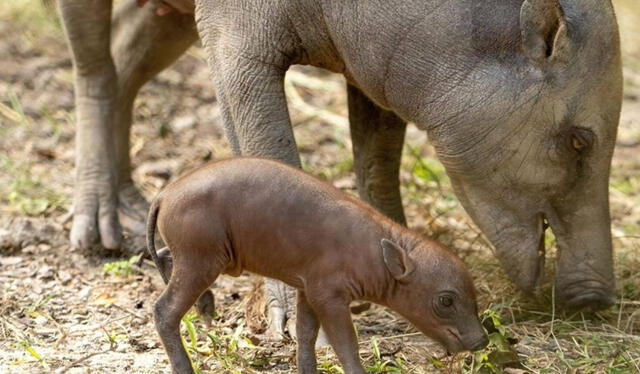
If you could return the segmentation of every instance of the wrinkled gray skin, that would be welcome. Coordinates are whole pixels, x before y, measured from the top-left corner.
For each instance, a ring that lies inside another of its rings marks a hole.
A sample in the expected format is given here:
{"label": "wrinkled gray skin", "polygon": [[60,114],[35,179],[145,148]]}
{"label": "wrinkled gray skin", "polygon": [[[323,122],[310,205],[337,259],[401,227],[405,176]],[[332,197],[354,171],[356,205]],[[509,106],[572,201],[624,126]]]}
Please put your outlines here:
{"label": "wrinkled gray skin", "polygon": [[[536,292],[541,284],[544,259],[544,220],[548,221],[557,238],[556,291],[558,301],[569,307],[598,309],[615,301],[608,196],[608,176],[620,112],[622,84],[618,29],[610,0],[356,0],[347,2],[340,0],[197,0],[195,13],[200,36],[205,46],[229,141],[235,154],[272,157],[300,167],[283,88],[284,73],[293,64],[309,64],[344,74],[348,81],[350,119],[354,149],[354,164],[361,197],[395,220],[405,223],[399,191],[398,172],[406,120],[427,132],[465,208],[492,243],[508,275],[525,292]],[[177,12],[157,18],[149,8],[136,10],[132,0],[125,0],[115,16],[109,49],[111,0],[59,0],[75,61],[78,123],[75,213],[71,238],[73,246],[86,247],[99,237],[106,248],[115,248],[121,243],[117,212],[123,223],[139,222],[135,207],[145,206],[131,183],[128,144],[132,102],[139,87],[178,57],[197,37],[191,17]],[[286,315],[294,304],[286,302],[286,290],[271,282],[270,318],[273,330],[282,331]]]}

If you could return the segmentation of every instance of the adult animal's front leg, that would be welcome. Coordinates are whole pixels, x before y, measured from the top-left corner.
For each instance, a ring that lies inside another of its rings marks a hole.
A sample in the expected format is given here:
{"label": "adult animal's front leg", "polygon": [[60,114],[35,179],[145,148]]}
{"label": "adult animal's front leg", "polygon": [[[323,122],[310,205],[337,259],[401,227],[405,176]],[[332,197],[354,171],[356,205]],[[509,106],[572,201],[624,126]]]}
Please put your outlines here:
{"label": "adult animal's front leg", "polygon": [[[248,60],[240,59],[235,67],[241,69],[234,74],[221,72],[216,87],[222,94],[218,96],[230,121],[225,125],[231,143],[236,142],[240,154],[244,156],[255,156],[276,159],[300,168],[301,166],[287,108],[283,85],[284,70]],[[294,308],[293,289],[276,280],[266,279],[266,290],[268,310],[269,331],[276,335],[284,335],[287,321],[291,316]]]}

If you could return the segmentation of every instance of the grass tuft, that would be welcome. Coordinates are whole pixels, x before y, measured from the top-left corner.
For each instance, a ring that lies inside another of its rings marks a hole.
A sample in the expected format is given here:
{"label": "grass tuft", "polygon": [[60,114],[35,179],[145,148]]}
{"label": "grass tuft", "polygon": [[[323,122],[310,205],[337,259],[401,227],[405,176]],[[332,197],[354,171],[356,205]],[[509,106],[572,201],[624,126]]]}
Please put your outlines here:
{"label": "grass tuft", "polygon": [[13,160],[6,156],[0,156],[0,171],[10,176],[8,183],[0,184],[0,199],[3,203],[3,210],[8,212],[19,213],[30,216],[38,216],[52,211],[57,208],[64,208],[68,203],[68,199],[63,195],[49,188],[39,180],[34,177],[28,167],[22,163]]}

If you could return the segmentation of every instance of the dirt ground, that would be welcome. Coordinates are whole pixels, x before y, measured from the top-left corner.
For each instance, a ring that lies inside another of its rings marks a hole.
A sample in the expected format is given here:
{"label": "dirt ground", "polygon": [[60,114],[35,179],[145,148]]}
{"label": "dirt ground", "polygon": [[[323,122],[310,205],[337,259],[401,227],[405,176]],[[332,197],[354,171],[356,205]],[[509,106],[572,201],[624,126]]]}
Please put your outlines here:
{"label": "dirt ground", "polygon": [[[67,241],[70,224],[68,211],[72,194],[74,146],[72,73],[69,56],[55,17],[31,0],[0,4],[0,373],[147,373],[168,372],[168,362],[153,327],[150,307],[163,288],[159,275],[147,260],[139,267],[134,263],[143,246],[139,238],[127,237],[125,253],[107,252],[97,247],[88,252],[72,250]],[[362,356],[371,372],[428,373],[432,372],[537,373],[640,373],[640,92],[640,10],[635,0],[618,0],[616,4],[623,32],[626,94],[611,180],[611,201],[619,303],[608,311],[592,314],[567,314],[554,308],[550,283],[536,301],[519,294],[507,280],[483,237],[459,205],[424,133],[412,127],[408,131],[402,170],[403,197],[410,226],[452,247],[470,267],[480,293],[480,305],[491,333],[491,345],[482,353],[446,357],[439,347],[418,334],[393,313],[377,306],[355,318]],[[201,50],[194,46],[180,61],[143,88],[136,105],[131,147],[135,181],[148,199],[176,176],[211,159],[225,158],[231,155],[222,133],[218,109]],[[258,277],[244,275],[238,278],[221,278],[214,287],[218,315],[209,329],[192,314],[185,317],[183,336],[196,366],[203,373],[295,373],[295,346],[290,340],[272,341],[265,337]],[[330,181],[342,189],[355,193],[343,81],[339,76],[308,68],[296,68],[288,77],[286,86],[297,138],[305,169]],[[322,348],[319,358],[322,373],[341,373],[331,349]],[[553,250],[546,270],[553,275]]]}

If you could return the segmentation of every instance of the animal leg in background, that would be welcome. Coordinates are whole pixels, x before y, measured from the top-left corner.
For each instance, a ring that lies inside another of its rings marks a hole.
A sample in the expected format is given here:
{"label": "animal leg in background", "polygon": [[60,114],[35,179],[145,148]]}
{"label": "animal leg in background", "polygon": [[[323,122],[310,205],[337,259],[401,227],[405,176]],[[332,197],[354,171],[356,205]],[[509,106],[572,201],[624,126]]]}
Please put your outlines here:
{"label": "animal leg in background", "polygon": [[113,129],[117,159],[119,180],[119,203],[118,210],[120,222],[125,228],[136,234],[144,234],[146,214],[148,205],[133,183],[131,175],[132,169],[129,152],[130,148],[130,131],[132,120],[132,112],[134,101],[140,88],[181,56],[198,38],[197,32],[192,14],[183,14],[173,12],[162,17],[158,16],[149,9],[139,9],[133,1],[125,1],[116,9],[113,24],[113,34],[111,46],[118,79],[118,87]]}
{"label": "animal leg in background", "polygon": [[100,237],[103,247],[110,249],[119,248],[122,236],[117,214],[117,175],[118,169],[114,143],[113,124],[117,87],[117,78],[115,66],[111,57],[109,44],[110,40],[112,0],[95,0],[79,2],[74,0],[59,0],[58,3],[69,45],[72,53],[75,78],[76,118],[76,176],[74,196],[74,217],[71,232],[71,243],[73,247],[88,248]]}
{"label": "animal leg in background", "polygon": [[407,123],[392,112],[384,110],[376,105],[357,88],[348,84],[348,104],[350,128],[353,144],[354,166],[359,194],[361,198],[395,221],[406,225],[406,219],[404,214],[400,192],[399,170]]}
{"label": "animal leg in background", "polygon": [[[233,151],[238,155],[263,157],[279,160],[299,168],[301,165],[289,116],[284,89],[284,79],[285,73],[291,63],[277,51],[261,49],[259,45],[251,45],[251,38],[222,37],[214,27],[208,27],[204,22],[198,25],[206,52],[210,69],[212,73],[224,121],[225,130]],[[267,279],[266,283],[269,329],[271,334],[284,335],[287,319],[293,314],[295,293],[293,289],[278,281]],[[208,8],[209,2],[198,8],[203,13],[216,11]],[[252,56],[252,52],[266,54]]]}

